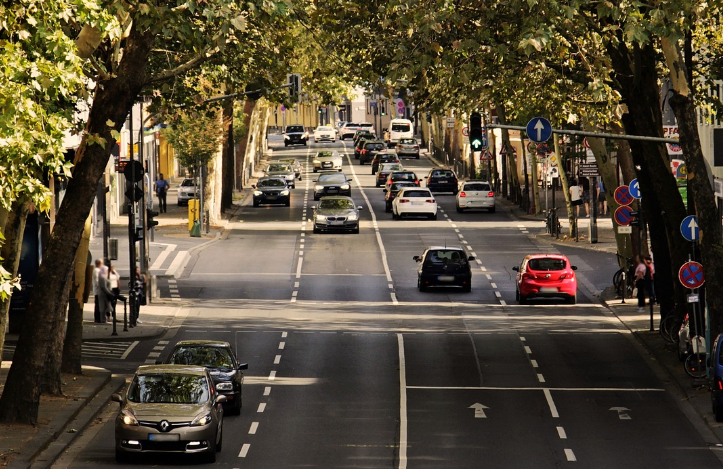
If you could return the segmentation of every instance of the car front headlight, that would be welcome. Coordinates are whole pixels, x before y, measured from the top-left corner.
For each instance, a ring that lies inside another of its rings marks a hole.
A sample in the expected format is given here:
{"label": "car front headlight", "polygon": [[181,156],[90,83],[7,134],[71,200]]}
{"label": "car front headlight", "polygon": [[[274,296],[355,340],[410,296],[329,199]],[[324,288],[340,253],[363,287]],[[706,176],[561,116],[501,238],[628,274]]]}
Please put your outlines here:
{"label": "car front headlight", "polygon": [[348,220],[353,221],[354,221],[358,220],[359,216],[357,215],[359,214],[353,213],[348,216]]}
{"label": "car front headlight", "polygon": [[317,191],[322,191],[324,188],[324,186],[322,185],[315,185],[314,190]]}
{"label": "car front headlight", "polygon": [[263,192],[261,191],[254,191],[254,196],[259,196],[263,195]]}
{"label": "car front headlight", "polygon": [[320,160],[316,159],[314,159],[313,162],[313,164],[317,164],[316,165],[320,164]]}
{"label": "car front headlight", "polygon": [[229,391],[233,390],[233,383],[229,382],[221,382],[216,385],[216,389],[219,391]]}
{"label": "car front headlight", "polygon": [[280,192],[280,195],[284,196],[289,195],[289,190],[287,189],[288,190],[284,190]]}
{"label": "car front headlight", "polygon": [[341,189],[344,190],[348,190],[350,189],[350,185],[349,184],[345,184],[341,186]]}
{"label": "car front headlight", "polygon": [[284,135],[284,139],[287,140],[289,139],[289,136],[288,135]]}
{"label": "car front headlight", "polygon": [[123,410],[121,414],[121,418],[124,425],[133,426],[138,426],[139,424],[137,420],[130,410]]}
{"label": "car front headlight", "polygon": [[207,414],[202,414],[198,416],[192,421],[191,426],[204,426],[210,424],[212,421],[212,417],[210,413],[205,413]]}
{"label": "car front headlight", "polygon": [[286,179],[289,180],[293,180],[295,178],[295,174],[288,174],[290,175],[286,175]]}
{"label": "car front headlight", "polygon": [[315,219],[316,219],[317,222],[326,222],[326,217],[323,215],[316,215]]}

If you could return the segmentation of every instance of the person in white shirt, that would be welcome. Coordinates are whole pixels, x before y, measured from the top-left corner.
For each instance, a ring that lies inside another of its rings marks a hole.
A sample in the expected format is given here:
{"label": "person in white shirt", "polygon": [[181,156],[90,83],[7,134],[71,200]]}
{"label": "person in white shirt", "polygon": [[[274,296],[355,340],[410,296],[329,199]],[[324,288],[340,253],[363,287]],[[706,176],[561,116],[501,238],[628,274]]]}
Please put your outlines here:
{"label": "person in white shirt", "polygon": [[119,274],[115,271],[114,267],[111,262],[109,266],[108,279],[110,284],[110,288],[113,294],[113,297],[111,301],[112,311],[113,317],[115,317],[116,305],[120,295],[120,278]]}

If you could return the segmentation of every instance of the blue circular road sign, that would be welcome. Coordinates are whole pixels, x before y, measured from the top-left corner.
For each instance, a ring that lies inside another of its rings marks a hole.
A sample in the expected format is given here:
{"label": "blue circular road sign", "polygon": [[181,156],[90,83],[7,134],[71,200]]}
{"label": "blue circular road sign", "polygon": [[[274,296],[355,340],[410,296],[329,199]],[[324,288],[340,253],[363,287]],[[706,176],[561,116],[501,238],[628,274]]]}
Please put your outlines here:
{"label": "blue circular road sign", "polygon": [[632,180],[631,179],[629,186],[629,191],[630,195],[636,199],[641,199],[642,197],[639,185],[639,182],[637,178]]}
{"label": "blue circular road sign", "polygon": [[633,212],[632,208],[626,205],[622,205],[615,210],[614,217],[616,222],[621,226],[629,226],[633,218]]}
{"label": "blue circular road sign", "polygon": [[679,279],[682,284],[689,289],[699,288],[705,281],[703,270],[703,266],[697,262],[690,261],[684,264],[681,267],[679,271]]}
{"label": "blue circular road sign", "polygon": [[680,228],[682,235],[686,240],[691,242],[695,242],[699,240],[699,227],[697,217],[694,215],[690,215],[685,217],[681,223]]}
{"label": "blue circular road sign", "polygon": [[526,127],[526,132],[530,140],[536,143],[546,142],[552,135],[552,130],[551,123],[546,119],[542,117],[533,117],[528,123]]}

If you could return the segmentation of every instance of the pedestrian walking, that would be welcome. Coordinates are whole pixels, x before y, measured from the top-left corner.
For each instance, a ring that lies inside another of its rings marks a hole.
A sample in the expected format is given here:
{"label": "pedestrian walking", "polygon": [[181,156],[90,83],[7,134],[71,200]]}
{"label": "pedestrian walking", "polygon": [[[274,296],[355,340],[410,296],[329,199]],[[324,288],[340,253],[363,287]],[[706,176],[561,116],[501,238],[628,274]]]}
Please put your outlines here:
{"label": "pedestrian walking", "polygon": [[608,216],[608,207],[606,197],[606,189],[603,182],[601,178],[597,185],[597,199],[599,206],[599,213],[603,216]]}
{"label": "pedestrian walking", "polygon": [[657,304],[657,298],[654,285],[655,269],[653,261],[651,255],[647,254],[649,255],[644,256],[644,261],[646,265],[646,274],[644,278],[645,282],[646,290],[648,294],[651,304]]}
{"label": "pedestrian walking", "polygon": [[110,287],[110,282],[108,275],[109,270],[107,266],[102,266],[98,278],[98,287],[99,311],[101,319],[99,322],[106,323],[110,321],[112,309],[112,301],[115,296]]}
{"label": "pedestrian walking", "polygon": [[102,270],[103,264],[103,260],[97,259],[95,262],[95,266],[93,270],[92,277],[92,289],[94,297],[94,323],[102,323],[102,318],[100,312],[100,298],[99,300],[100,291],[98,283],[98,280]]}
{"label": "pedestrian walking", "polygon": [[167,194],[169,187],[169,183],[164,178],[163,174],[160,173],[156,182],[155,183],[155,191],[158,197],[159,201],[159,213],[167,213],[167,204],[166,200]]}
{"label": "pedestrian walking", "polygon": [[590,216],[590,183],[589,179],[585,177],[581,177],[580,180],[581,193],[581,197],[585,208],[586,216],[588,219]]}
{"label": "pedestrian walking", "polygon": [[576,211],[576,217],[579,217],[579,208],[583,203],[581,196],[581,187],[575,179],[571,179],[569,187],[569,193],[570,197],[571,205],[575,207]]}
{"label": "pedestrian walking", "polygon": [[110,289],[113,294],[113,297],[111,301],[113,318],[115,318],[116,308],[117,302],[120,296],[120,275],[116,272],[112,263],[109,266],[108,276]]}
{"label": "pedestrian walking", "polygon": [[146,305],[146,292],[147,284],[144,275],[140,271],[140,267],[136,267],[135,276],[135,284],[133,289],[133,293],[135,296],[135,304],[134,311],[132,311],[131,320],[130,322],[132,327],[143,322],[139,318],[140,308],[142,305]]}
{"label": "pedestrian walking", "polygon": [[[649,294],[651,304],[654,304],[654,293],[652,290],[654,271],[652,265],[652,260],[648,254],[643,256],[636,256],[635,260],[637,264],[634,275],[635,283],[635,287],[637,291],[638,307],[637,312],[644,312],[644,308],[646,303],[646,290]],[[647,259],[651,259],[649,264]]]}

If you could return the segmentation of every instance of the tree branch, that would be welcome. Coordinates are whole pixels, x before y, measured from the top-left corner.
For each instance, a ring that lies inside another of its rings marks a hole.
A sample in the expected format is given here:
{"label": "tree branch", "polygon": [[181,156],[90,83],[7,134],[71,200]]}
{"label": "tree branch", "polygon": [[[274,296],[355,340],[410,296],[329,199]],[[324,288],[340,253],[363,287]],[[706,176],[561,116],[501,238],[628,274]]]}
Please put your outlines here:
{"label": "tree branch", "polygon": [[198,66],[207,60],[217,51],[217,47],[207,47],[197,55],[185,63],[173,69],[165,71],[150,78],[145,84],[146,85],[163,82],[182,74]]}

